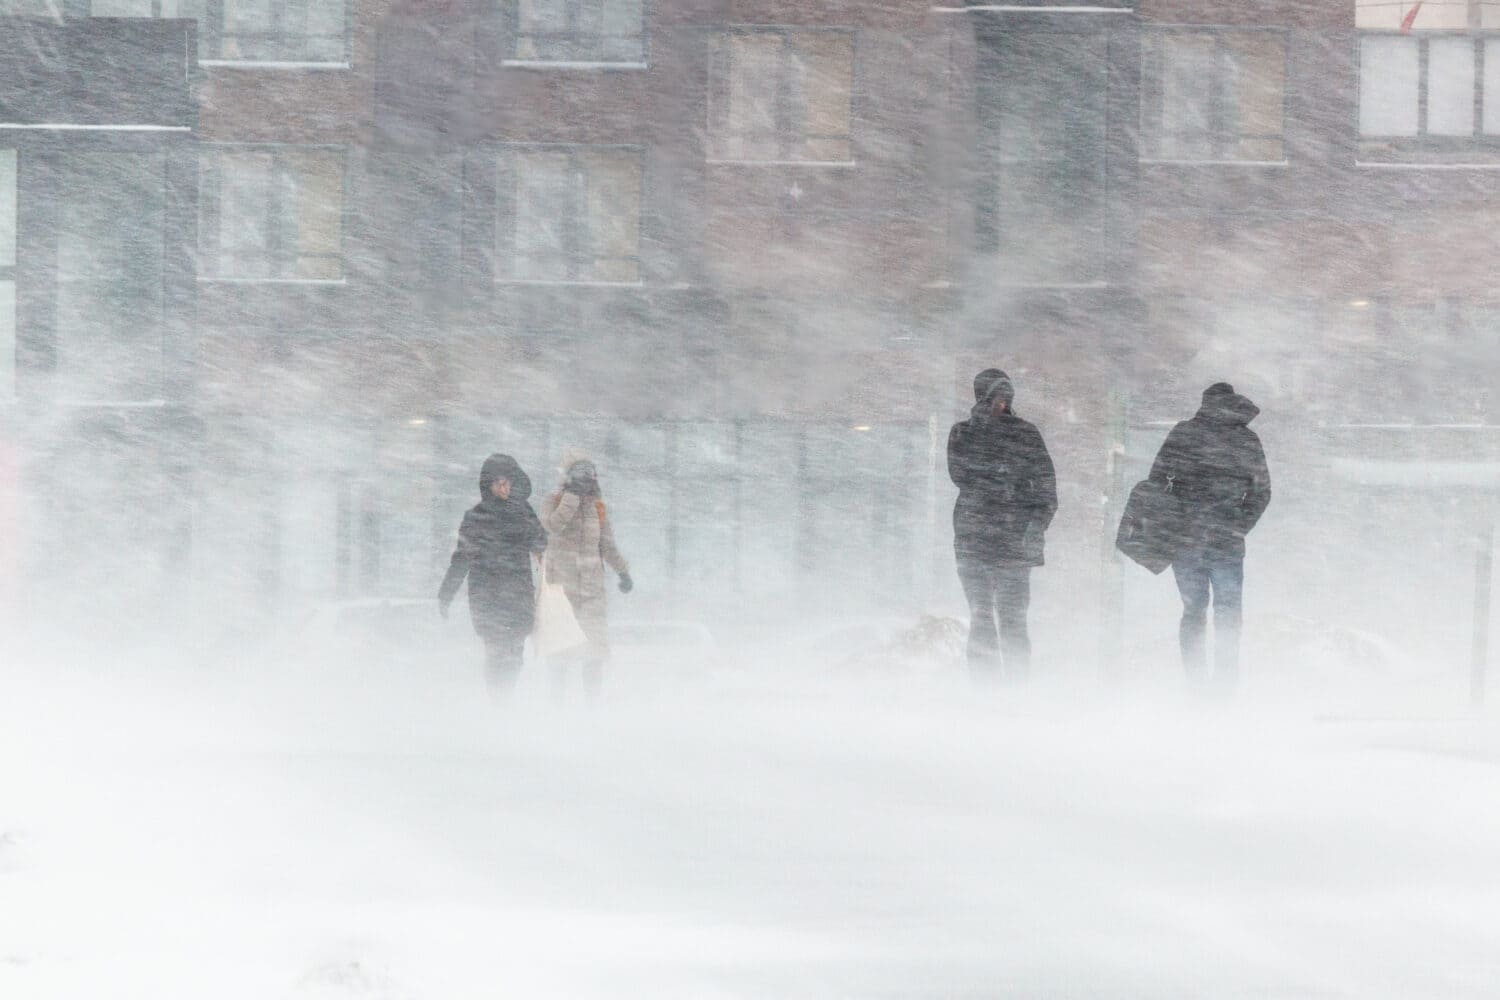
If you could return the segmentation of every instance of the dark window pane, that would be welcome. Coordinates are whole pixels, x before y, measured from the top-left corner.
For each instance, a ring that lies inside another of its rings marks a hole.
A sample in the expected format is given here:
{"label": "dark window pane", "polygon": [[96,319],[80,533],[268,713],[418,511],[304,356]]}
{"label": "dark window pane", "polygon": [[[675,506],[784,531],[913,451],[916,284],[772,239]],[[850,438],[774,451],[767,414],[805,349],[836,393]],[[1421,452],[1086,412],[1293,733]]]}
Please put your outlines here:
{"label": "dark window pane", "polygon": [[1106,40],[1101,34],[991,35],[980,92],[986,166],[980,192],[980,244],[997,255],[996,280],[1006,284],[1070,283],[1097,280],[1102,270]]}

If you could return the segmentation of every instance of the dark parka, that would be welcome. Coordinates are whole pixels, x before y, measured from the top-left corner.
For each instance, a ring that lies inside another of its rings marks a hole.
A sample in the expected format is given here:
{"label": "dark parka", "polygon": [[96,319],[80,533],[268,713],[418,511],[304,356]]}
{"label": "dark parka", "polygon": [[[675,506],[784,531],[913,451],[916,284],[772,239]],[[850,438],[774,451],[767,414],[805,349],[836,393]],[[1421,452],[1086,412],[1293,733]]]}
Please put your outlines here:
{"label": "dark parka", "polygon": [[[494,455],[485,461],[480,478],[481,502],[465,514],[449,568],[438,593],[440,604],[446,608],[467,576],[469,605],[474,629],[483,640],[493,640],[513,632],[529,633],[533,625],[535,601],[531,559],[545,550],[547,537],[528,501],[532,484],[516,462],[507,455]],[[502,500],[491,493],[491,485],[499,479],[509,479],[511,486],[510,498]]]}
{"label": "dark parka", "polygon": [[1043,536],[1057,509],[1055,469],[1037,427],[1007,411],[997,416],[993,412],[997,398],[1010,402],[1010,380],[996,371],[991,379],[982,374],[975,384],[976,403],[969,419],[953,425],[948,442],[948,465],[951,479],[960,491],[954,509],[955,550],[960,563],[1008,561],[1034,567],[1044,565]]}
{"label": "dark parka", "polygon": [[1177,424],[1165,440],[1152,467],[1150,479],[1169,486],[1184,510],[1184,532],[1180,552],[1197,552],[1220,558],[1244,558],[1244,539],[1266,510],[1271,498],[1270,477],[1261,441],[1247,425],[1261,411],[1226,383],[1217,383],[1204,392],[1200,409],[1192,419]]}

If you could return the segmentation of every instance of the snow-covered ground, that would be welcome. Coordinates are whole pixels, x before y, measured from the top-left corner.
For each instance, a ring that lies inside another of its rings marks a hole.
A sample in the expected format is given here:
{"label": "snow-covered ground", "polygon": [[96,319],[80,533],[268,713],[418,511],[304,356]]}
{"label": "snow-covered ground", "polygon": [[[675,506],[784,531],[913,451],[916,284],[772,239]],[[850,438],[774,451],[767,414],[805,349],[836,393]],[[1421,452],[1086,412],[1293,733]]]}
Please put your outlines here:
{"label": "snow-covered ground", "polygon": [[96,657],[87,668],[40,657],[8,668],[0,711],[0,998],[40,998],[652,998],[1401,998],[1491,998],[1500,979],[1500,728],[1493,715],[1333,715],[1281,697],[1204,704],[1184,695],[1165,666],[1161,685],[1037,684],[1026,690],[973,691],[956,669],[861,674],[812,663],[740,661],[670,685],[617,681],[603,705],[554,704],[535,670],[507,709],[487,705],[474,667],[444,663],[424,673],[312,658],[265,669],[205,663],[189,668]]}

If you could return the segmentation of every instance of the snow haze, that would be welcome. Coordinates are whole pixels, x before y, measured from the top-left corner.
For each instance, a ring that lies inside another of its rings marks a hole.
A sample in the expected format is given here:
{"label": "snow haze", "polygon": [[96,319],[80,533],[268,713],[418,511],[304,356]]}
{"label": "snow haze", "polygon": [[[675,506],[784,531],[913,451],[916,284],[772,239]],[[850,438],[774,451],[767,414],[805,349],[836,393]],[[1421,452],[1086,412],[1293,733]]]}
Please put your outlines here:
{"label": "snow haze", "polygon": [[595,710],[550,708],[539,685],[498,715],[476,697],[470,671],[439,667],[419,677],[316,664],[235,679],[154,672],[151,692],[100,673],[53,669],[14,688],[4,716],[3,979],[8,996],[442,997],[957,996],[1485,996],[1496,972],[1492,904],[1497,888],[1493,727],[1468,721],[1335,720],[1264,705],[1206,711],[1165,693],[1040,690],[977,698],[960,677],[808,678],[818,664],[756,664],[649,695],[624,685]]}

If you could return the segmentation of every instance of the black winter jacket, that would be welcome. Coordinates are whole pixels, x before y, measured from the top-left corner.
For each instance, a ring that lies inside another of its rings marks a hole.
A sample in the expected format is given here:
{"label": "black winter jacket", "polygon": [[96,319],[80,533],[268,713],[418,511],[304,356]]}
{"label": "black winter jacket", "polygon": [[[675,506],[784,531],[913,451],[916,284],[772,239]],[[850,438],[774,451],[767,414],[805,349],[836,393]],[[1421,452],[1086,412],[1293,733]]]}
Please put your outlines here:
{"label": "black winter jacket", "polygon": [[[529,632],[533,626],[535,599],[531,559],[546,549],[546,534],[528,501],[532,489],[529,480],[512,461],[508,467],[492,461],[486,463],[481,478],[481,502],[466,513],[459,530],[457,545],[439,592],[439,603],[446,608],[467,576],[469,605],[473,627],[480,637],[488,641],[514,631]],[[490,494],[490,483],[497,478],[510,478],[512,486],[510,497],[504,501]]]}
{"label": "black winter jacket", "polygon": [[1149,478],[1169,486],[1184,508],[1184,534],[1181,551],[1225,558],[1243,558],[1245,536],[1259,520],[1272,498],[1269,472],[1261,441],[1247,425],[1260,411],[1249,399],[1235,392],[1205,396],[1203,404],[1194,418],[1177,424],[1164,442],[1153,465]]}
{"label": "black winter jacket", "polygon": [[969,419],[953,425],[948,442],[948,465],[951,479],[960,491],[954,509],[955,552],[961,563],[972,561],[1017,561],[1033,567],[1044,564],[1043,536],[1057,509],[1055,468],[1042,438],[1036,426],[1008,412],[995,417],[992,398],[977,402]]}

